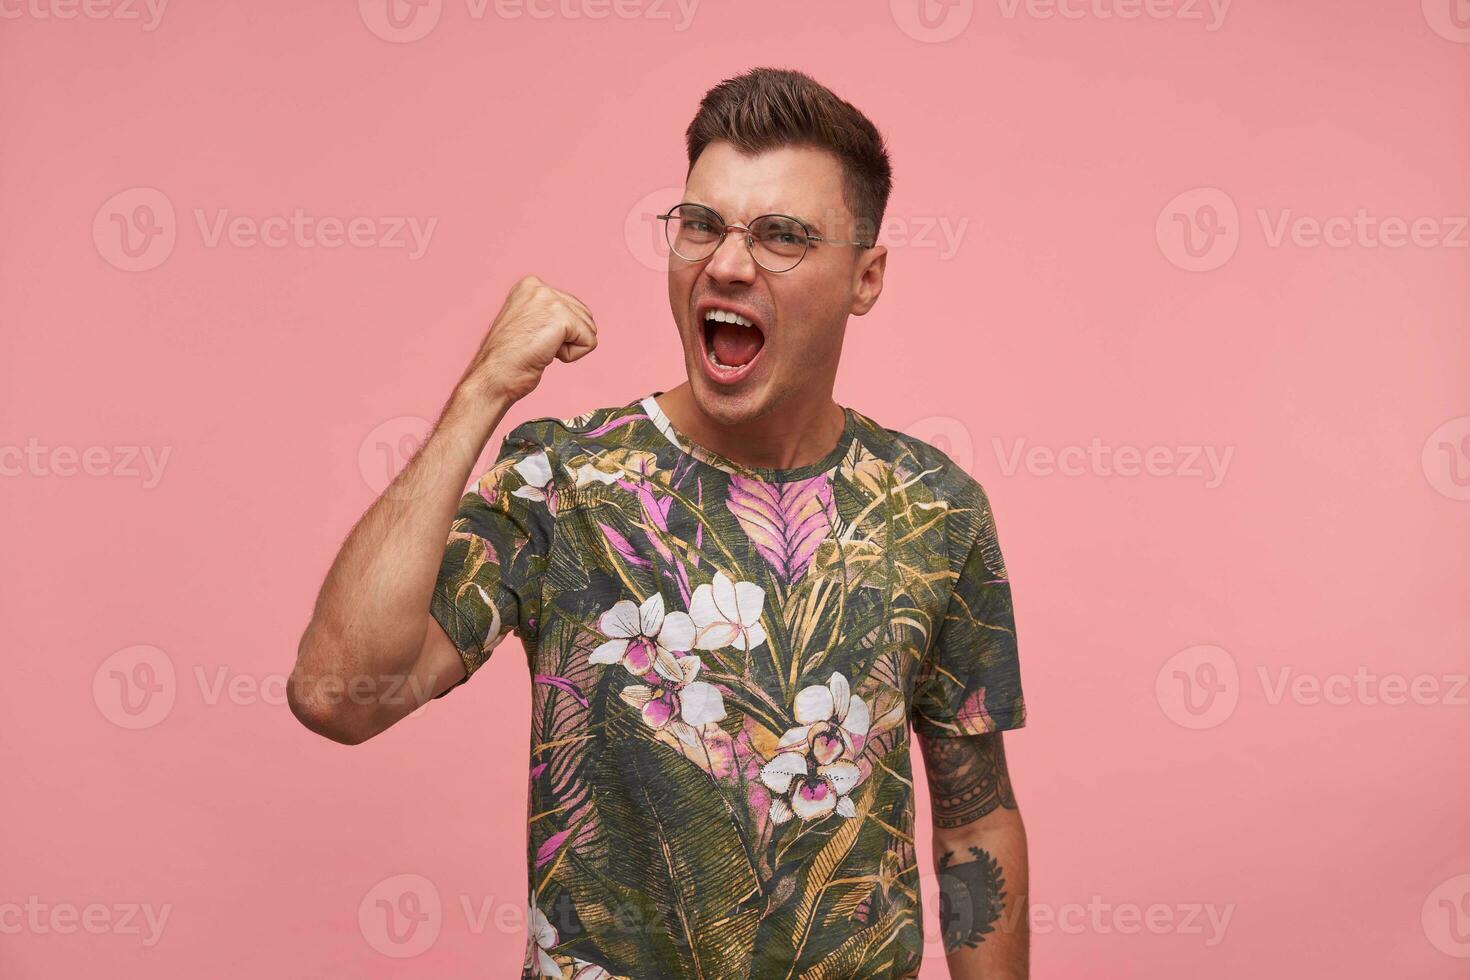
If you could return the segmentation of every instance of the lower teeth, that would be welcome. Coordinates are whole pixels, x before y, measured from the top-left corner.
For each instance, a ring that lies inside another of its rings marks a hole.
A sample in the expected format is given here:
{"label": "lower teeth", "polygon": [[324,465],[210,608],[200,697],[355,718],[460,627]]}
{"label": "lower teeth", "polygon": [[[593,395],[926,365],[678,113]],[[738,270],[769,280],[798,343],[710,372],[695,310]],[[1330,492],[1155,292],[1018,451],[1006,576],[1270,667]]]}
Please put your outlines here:
{"label": "lower teeth", "polygon": [[713,348],[709,348],[708,352],[711,362],[718,367],[727,370],[734,370],[744,365],[728,365],[722,362],[715,353]]}

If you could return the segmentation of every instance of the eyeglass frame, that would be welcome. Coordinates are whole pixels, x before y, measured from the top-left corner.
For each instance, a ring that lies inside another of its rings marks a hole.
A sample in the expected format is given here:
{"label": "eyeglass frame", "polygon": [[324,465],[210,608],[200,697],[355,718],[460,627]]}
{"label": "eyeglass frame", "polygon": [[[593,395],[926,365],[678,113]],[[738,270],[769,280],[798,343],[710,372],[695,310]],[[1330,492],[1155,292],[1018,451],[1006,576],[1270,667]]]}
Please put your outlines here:
{"label": "eyeglass frame", "polygon": [[[741,229],[749,253],[759,267],[774,274],[783,274],[796,268],[810,251],[810,244],[814,242],[833,245],[851,245],[866,249],[875,247],[877,242],[849,241],[830,238],[813,232],[806,222],[795,216],[782,213],[770,213],[759,215],[746,224],[728,223],[720,213],[707,205],[687,201],[674,205],[668,212],[654,216],[665,223],[665,233],[671,252],[686,262],[694,263],[707,261],[717,252],[732,229]],[[808,243],[801,256],[789,268],[774,271],[763,265],[753,252],[754,240],[749,226],[768,216],[789,220],[801,227]],[[702,209],[714,216],[716,225],[721,228],[719,237],[708,255],[700,259],[688,259],[678,253],[669,239],[668,221],[674,218],[673,211],[686,206]]]}

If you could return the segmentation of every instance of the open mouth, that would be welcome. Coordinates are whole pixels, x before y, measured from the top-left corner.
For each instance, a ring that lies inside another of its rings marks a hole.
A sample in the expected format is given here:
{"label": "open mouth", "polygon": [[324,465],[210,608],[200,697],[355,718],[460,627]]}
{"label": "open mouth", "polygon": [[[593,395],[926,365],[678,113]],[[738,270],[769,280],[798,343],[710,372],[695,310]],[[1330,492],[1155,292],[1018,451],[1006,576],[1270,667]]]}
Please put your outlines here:
{"label": "open mouth", "polygon": [[706,307],[700,317],[706,366],[715,380],[726,383],[738,380],[751,370],[765,343],[765,336],[759,324],[745,315],[720,307]]}

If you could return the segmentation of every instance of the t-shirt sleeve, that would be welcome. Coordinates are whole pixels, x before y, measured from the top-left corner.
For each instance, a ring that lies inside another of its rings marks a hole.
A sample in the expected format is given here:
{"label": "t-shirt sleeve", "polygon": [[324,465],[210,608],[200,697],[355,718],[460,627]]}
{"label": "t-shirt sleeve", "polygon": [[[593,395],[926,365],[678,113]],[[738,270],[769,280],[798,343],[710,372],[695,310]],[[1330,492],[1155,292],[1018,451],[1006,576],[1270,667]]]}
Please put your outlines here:
{"label": "t-shirt sleeve", "polygon": [[978,532],[959,572],[939,632],[923,660],[916,679],[911,722],[917,735],[932,737],[975,735],[1021,727],[1025,722],[1025,706],[1021,687],[1011,591],[988,501],[981,490],[978,508]]}
{"label": "t-shirt sleeve", "polygon": [[507,435],[495,463],[462,498],[451,527],[429,609],[458,651],[465,666],[466,677],[436,697],[446,695],[487,662],[493,649],[512,631],[523,639],[534,639],[540,614],[541,584],[550,547],[554,501],[554,460],[524,425]]}

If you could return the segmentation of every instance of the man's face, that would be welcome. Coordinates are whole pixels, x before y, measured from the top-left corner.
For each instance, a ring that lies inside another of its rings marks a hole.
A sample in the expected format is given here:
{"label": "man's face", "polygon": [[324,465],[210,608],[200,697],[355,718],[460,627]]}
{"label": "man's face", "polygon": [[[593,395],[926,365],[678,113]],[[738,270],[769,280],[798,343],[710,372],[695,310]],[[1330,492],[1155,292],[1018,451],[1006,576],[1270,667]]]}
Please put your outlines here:
{"label": "man's face", "polygon": [[[814,242],[794,269],[776,274],[758,266],[740,234],[732,231],[709,258],[692,264],[671,253],[668,278],[671,306],[683,346],[691,393],[705,415],[722,424],[736,424],[763,416],[791,399],[830,396],[848,315],[867,313],[881,290],[885,249]],[[689,176],[682,201],[708,206],[730,223],[744,225],[759,215],[774,213],[799,217],[816,235],[848,241],[873,239],[869,229],[858,230],[843,198],[841,165],[834,155],[824,150],[788,147],[747,156],[725,141],[707,145]],[[754,322],[754,328],[709,321],[710,308],[731,310]]]}

